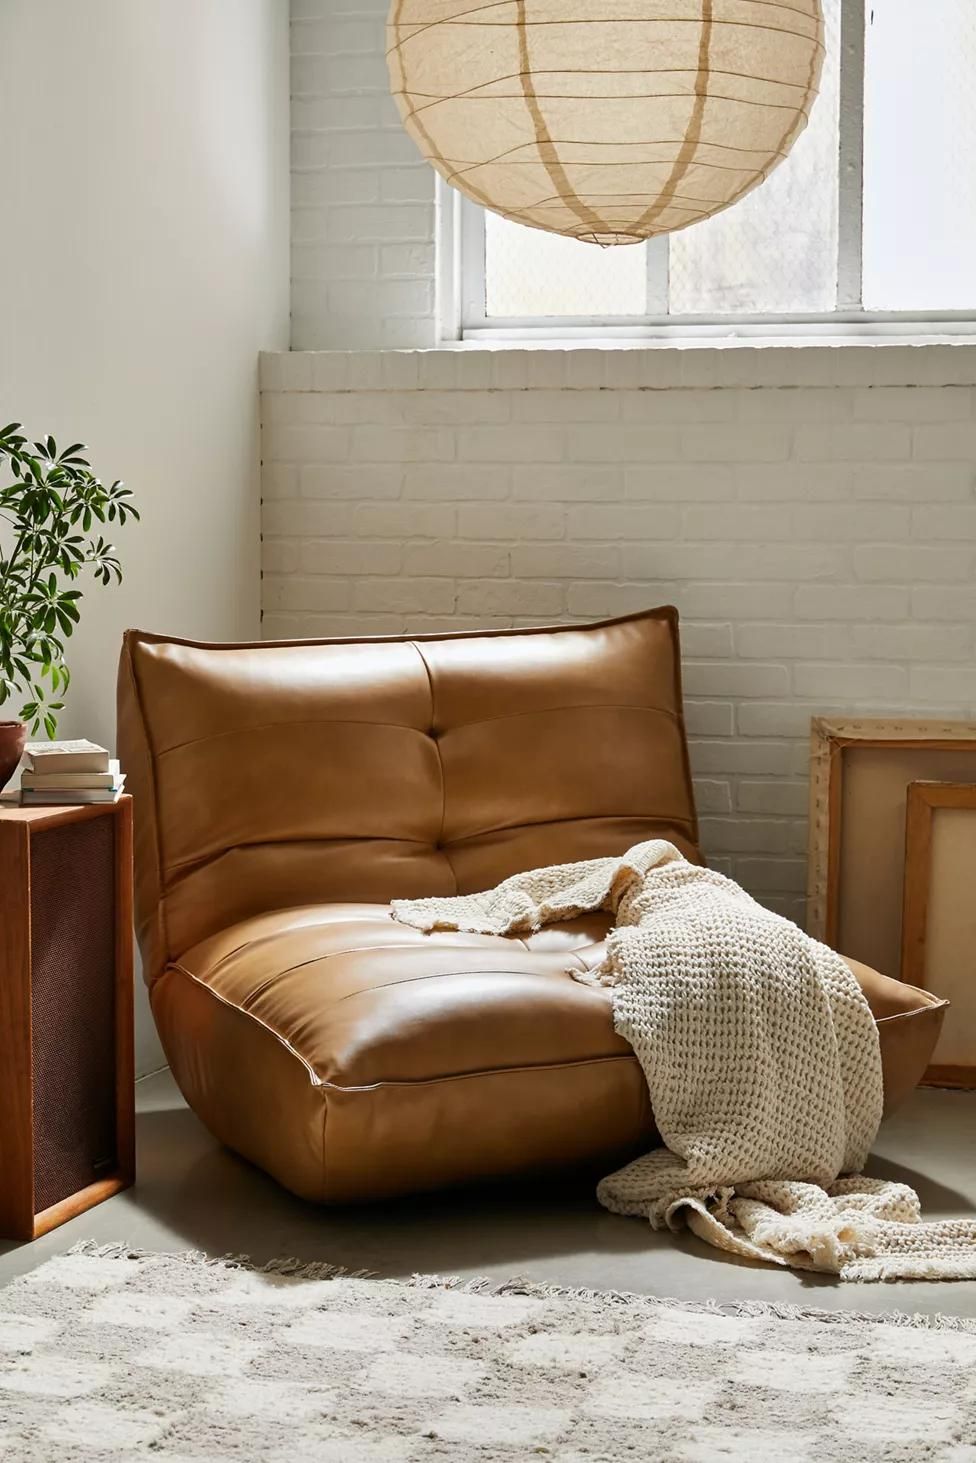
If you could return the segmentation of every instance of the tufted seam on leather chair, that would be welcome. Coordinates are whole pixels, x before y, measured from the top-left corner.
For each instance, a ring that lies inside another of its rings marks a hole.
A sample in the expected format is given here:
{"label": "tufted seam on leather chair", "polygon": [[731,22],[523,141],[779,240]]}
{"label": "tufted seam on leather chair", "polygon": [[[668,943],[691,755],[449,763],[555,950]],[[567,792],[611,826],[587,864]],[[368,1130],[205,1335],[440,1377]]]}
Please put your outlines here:
{"label": "tufted seam on leather chair", "polygon": [[438,729],[436,706],[436,698],[433,677],[429,663],[416,641],[410,641],[423,664],[430,692],[431,704],[430,722],[431,726],[430,736],[437,750],[441,790],[441,813],[439,827],[434,847],[436,851],[443,853],[450,869],[455,888],[453,892],[458,893],[458,880],[451,860],[444,843],[444,832],[446,820],[446,777]]}
{"label": "tufted seam on leather chair", "polygon": [[496,716],[481,717],[458,721],[451,726],[452,731],[467,730],[474,727],[482,727],[530,716],[548,716],[561,717],[576,711],[590,711],[596,709],[601,711],[616,710],[631,711],[666,717],[677,724],[682,720],[677,713],[670,708],[638,705],[630,703],[601,702],[597,705],[590,703],[576,703],[548,706],[543,709],[533,708],[522,711],[504,713]]}
{"label": "tufted seam on leather chair", "polygon": [[[331,723],[336,726],[360,726],[385,728],[408,733],[412,732],[421,737],[426,737],[426,733],[398,722],[372,720],[343,717]],[[218,741],[225,737],[232,737],[239,734],[235,728],[223,733],[209,733],[205,736],[189,739],[185,742],[173,744],[154,755],[161,759],[194,746]],[[291,719],[287,721],[271,721],[249,726],[249,732],[273,730],[282,727],[293,728],[297,726],[319,726],[320,722],[315,720],[298,721]]]}
{"label": "tufted seam on leather chair", "polygon": [[[567,826],[606,821],[606,815],[600,814],[584,815],[554,819],[538,819],[524,818],[516,822],[509,822],[478,829],[459,838],[453,839],[443,844],[444,851],[454,847],[461,847],[497,833],[504,833],[519,829]],[[689,838],[693,843],[694,820],[687,816],[668,813],[656,815],[654,821],[666,826],[689,830]],[[645,827],[649,821],[645,815],[617,815],[619,821],[632,821]]]}
{"label": "tufted seam on leather chair", "polygon": [[[171,886],[178,884],[181,877],[196,870],[215,863],[220,859],[240,850],[278,847],[294,847],[305,843],[314,845],[331,842],[354,843],[372,843],[376,841],[371,835],[345,835],[340,839],[296,839],[292,838],[240,840],[228,845],[217,853],[204,853],[189,859],[170,863],[167,867],[167,876]],[[396,842],[437,852],[439,846],[425,839],[413,839],[399,835]]]}
{"label": "tufted seam on leather chair", "polygon": [[[470,977],[492,977],[500,975],[522,976],[527,972],[519,969],[507,970],[497,967],[479,969],[476,964],[453,970],[442,970],[435,972],[429,972],[392,981],[377,982],[346,993],[334,999],[333,1006],[337,1006],[347,1001],[378,992],[395,989],[428,981],[463,979]],[[331,959],[340,958],[347,952],[334,952],[321,958],[323,963]],[[280,975],[286,975],[288,971],[284,971]],[[383,949],[397,948],[388,946]],[[544,1063],[539,1065],[553,1065]],[[254,992],[255,999],[258,993]]]}
{"label": "tufted seam on leather chair", "polygon": [[[461,978],[470,976],[523,975],[525,970],[514,969],[509,971],[497,966],[481,969],[472,963],[453,970],[438,970],[394,981],[376,982],[332,999],[331,1005],[336,1006],[348,1000],[372,993],[423,981]],[[330,961],[340,960],[351,954],[369,953],[378,947],[360,946],[322,953],[277,970],[252,990],[239,1002],[227,1002],[249,1013],[257,1001],[281,980],[299,970],[319,964],[326,966]],[[379,946],[384,952],[399,949],[415,950],[417,946],[404,944]],[[531,950],[524,940],[514,938],[512,942],[521,945],[526,955],[542,954]],[[584,972],[590,967],[580,958],[579,969]],[[219,968],[219,963],[206,974],[211,977]],[[205,977],[195,977],[214,990]],[[566,959],[576,958],[576,952],[567,952]],[[176,963],[181,970],[189,974],[181,963]]]}
{"label": "tufted seam on leather chair", "polygon": [[[250,1010],[254,1003],[280,980],[296,971],[318,964],[326,965],[330,961],[342,958],[350,954],[365,953],[377,947],[371,946],[358,946],[317,954],[304,961],[300,961],[276,971],[252,990],[248,994],[240,1004],[241,1009]],[[385,945],[381,948],[385,951],[400,949],[415,949],[414,945]],[[439,974],[457,974],[465,972],[439,972],[438,976],[430,975],[415,977],[411,979],[428,979],[439,978]],[[362,990],[383,989],[392,982],[364,988]],[[363,992],[353,992],[338,998],[339,1001],[348,999],[350,995],[360,994]],[[212,976],[220,966],[216,966],[207,974]]]}

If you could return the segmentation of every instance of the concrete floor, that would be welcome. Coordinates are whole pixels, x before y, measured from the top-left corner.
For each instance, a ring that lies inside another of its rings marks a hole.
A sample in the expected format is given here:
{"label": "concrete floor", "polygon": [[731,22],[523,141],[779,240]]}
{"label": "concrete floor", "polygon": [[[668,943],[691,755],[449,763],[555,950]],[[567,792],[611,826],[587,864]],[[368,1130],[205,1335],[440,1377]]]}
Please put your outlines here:
{"label": "concrete floor", "polygon": [[[219,1146],[184,1104],[167,1071],[138,1083],[138,1185],[31,1245],[0,1244],[0,1285],[85,1238],[154,1250],[202,1249],[212,1255],[241,1252],[258,1262],[285,1256],[325,1260],[395,1278],[416,1272],[525,1278],[555,1284],[640,1292],[688,1299],[759,1300],[874,1312],[895,1310],[976,1317],[976,1282],[848,1284],[735,1260],[688,1236],[655,1234],[643,1222],[611,1216],[597,1205],[590,1189],[576,1184],[515,1193],[511,1189],[438,1195],[356,1209],[323,1211],[293,1197],[260,1172]],[[909,1183],[920,1192],[926,1217],[954,1217],[976,1213],[976,1094],[922,1089],[882,1129],[869,1172]]]}

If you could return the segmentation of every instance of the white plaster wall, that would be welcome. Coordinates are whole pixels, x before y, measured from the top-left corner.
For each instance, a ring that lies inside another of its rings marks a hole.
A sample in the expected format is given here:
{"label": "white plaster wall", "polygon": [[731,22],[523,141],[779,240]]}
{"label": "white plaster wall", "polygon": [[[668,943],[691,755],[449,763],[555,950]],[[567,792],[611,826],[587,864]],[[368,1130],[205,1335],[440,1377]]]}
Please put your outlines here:
{"label": "white plaster wall", "polygon": [[[288,345],[288,0],[4,0],[0,7],[0,418],[22,420],[31,432],[87,442],[100,475],[127,479],[143,511],[143,522],[119,539],[127,577],[122,589],[86,594],[82,625],[69,649],[74,682],[62,732],[113,741],[114,679],[121,631],[128,625],[217,639],[251,636],[259,623],[258,351]],[[161,1064],[146,1004],[139,1002],[137,1059],[140,1072]]]}

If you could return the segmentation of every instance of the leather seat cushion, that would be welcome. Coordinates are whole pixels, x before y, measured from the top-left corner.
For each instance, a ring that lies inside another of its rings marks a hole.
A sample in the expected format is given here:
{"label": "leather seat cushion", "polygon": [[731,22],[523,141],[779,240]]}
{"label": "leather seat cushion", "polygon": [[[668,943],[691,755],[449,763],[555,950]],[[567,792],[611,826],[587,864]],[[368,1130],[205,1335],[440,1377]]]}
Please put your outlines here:
{"label": "leather seat cushion", "polygon": [[[205,939],[168,967],[152,988],[153,1008],[170,1063],[189,1102],[217,1136],[304,1197],[327,1202],[369,1199],[488,1178],[574,1166],[604,1172],[653,1143],[654,1127],[644,1077],[629,1045],[613,1031],[610,991],[574,981],[567,968],[591,969],[601,961],[608,917],[594,913],[546,929],[525,939],[448,932],[427,935],[394,921],[388,905],[335,903],[281,910],[255,916]],[[920,1077],[937,1035],[944,1005],[926,994],[851,963],[880,1025],[888,1107],[910,1091]]]}

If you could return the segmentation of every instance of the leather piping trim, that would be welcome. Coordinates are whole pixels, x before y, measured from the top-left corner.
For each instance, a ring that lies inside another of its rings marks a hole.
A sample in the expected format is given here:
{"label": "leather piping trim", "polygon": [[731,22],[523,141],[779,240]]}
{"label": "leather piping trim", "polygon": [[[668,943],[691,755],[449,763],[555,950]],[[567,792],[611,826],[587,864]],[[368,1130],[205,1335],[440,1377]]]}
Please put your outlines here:
{"label": "leather piping trim", "polygon": [[882,1017],[875,1017],[875,1024],[879,1026],[887,1023],[915,1018],[921,1014],[936,1010],[948,1008],[952,1003],[946,998],[934,998],[934,999],[910,1011],[898,1012]]}
{"label": "leather piping trim", "polygon": [[[166,920],[164,885],[164,867],[160,824],[158,791],[156,773],[156,752],[153,745],[142,690],[135,663],[136,632],[126,631],[123,642],[125,663],[134,702],[137,709],[142,732],[150,793],[152,825],[152,841],[156,856],[155,883],[155,909],[152,916],[157,947],[153,952],[155,972],[149,971],[151,981],[164,971],[169,955],[169,941]],[[138,799],[133,813],[139,817]]]}
{"label": "leather piping trim", "polygon": [[557,1070],[598,1065],[608,1062],[637,1062],[636,1054],[631,1052],[558,1062],[524,1063],[507,1067],[491,1067],[427,1078],[409,1079],[384,1079],[371,1084],[343,1085],[320,1077],[306,1058],[277,1030],[245,1007],[224,997],[177,962],[170,962],[167,968],[190,980],[197,986],[205,990],[224,1008],[242,1014],[271,1036],[293,1056],[305,1069],[313,1086],[321,1090],[348,1093],[368,1092],[388,1087],[419,1087],[488,1076],[499,1076],[515,1072]]}
{"label": "leather piping trim", "polygon": [[538,625],[488,630],[480,629],[450,632],[431,632],[419,635],[388,635],[335,637],[312,640],[241,642],[209,642],[165,635],[133,628],[126,631],[126,636],[150,644],[169,644],[198,649],[225,651],[256,649],[309,647],[325,645],[390,644],[430,643],[474,639],[498,639],[529,635],[544,635],[572,633],[650,620],[669,621],[677,641],[678,611],[673,605],[665,605],[606,619],[578,624]]}
{"label": "leather piping trim", "polygon": [[698,815],[695,800],[693,774],[684,712],[681,646],[677,610],[671,610],[671,649],[673,657],[673,690],[675,705],[677,709],[676,721],[680,732],[680,742],[685,780],[685,785],[689,793],[692,811],[691,824],[691,840],[705,865],[705,859],[700,850],[700,837]]}

